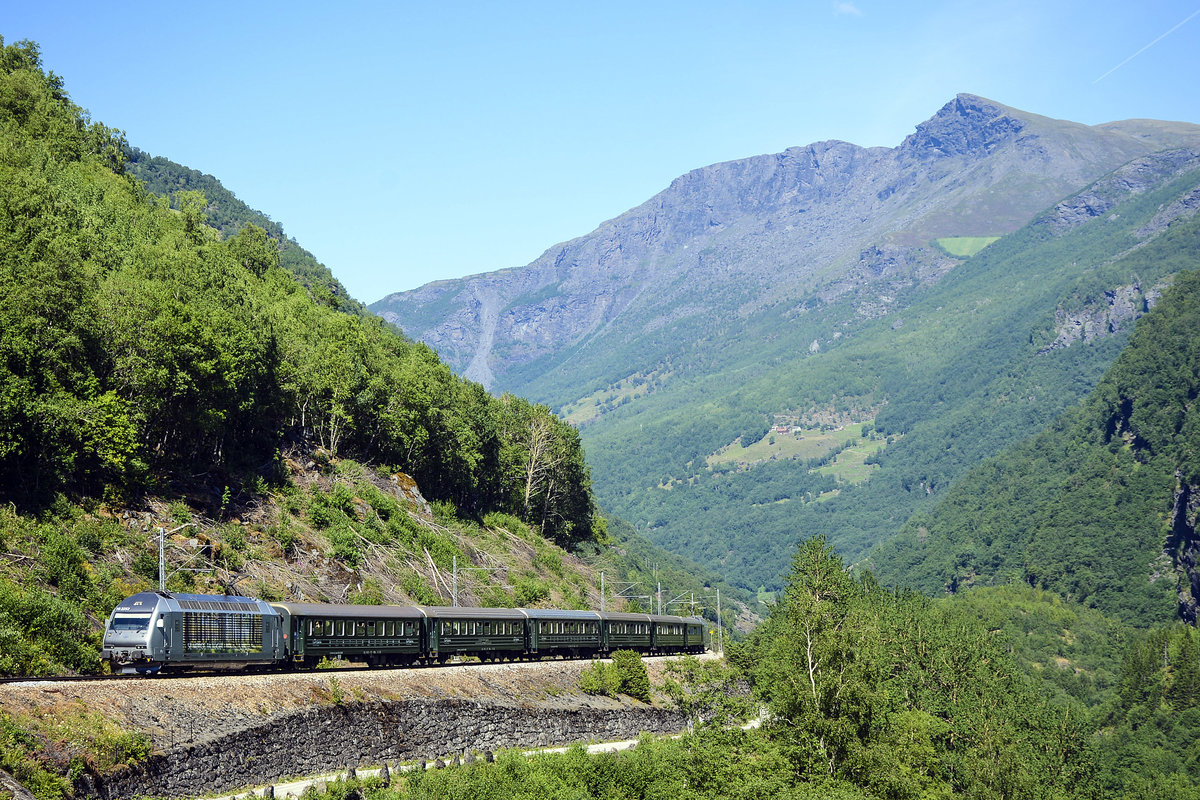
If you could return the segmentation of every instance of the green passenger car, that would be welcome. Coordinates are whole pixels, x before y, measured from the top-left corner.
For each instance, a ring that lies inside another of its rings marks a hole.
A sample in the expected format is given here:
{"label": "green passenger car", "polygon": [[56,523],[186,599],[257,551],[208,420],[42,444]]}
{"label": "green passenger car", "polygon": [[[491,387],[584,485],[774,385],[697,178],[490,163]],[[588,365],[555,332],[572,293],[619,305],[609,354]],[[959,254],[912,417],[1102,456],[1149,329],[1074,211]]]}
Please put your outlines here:
{"label": "green passenger car", "polygon": [[604,633],[603,650],[607,653],[618,650],[630,649],[645,653],[652,651],[652,623],[651,616],[647,614],[619,612],[600,612],[604,624],[603,629]]}
{"label": "green passenger car", "polygon": [[601,614],[594,611],[555,610],[550,609],[522,609],[529,619],[530,637],[530,653],[534,658],[551,657],[592,657],[603,650],[602,624]]}
{"label": "green passenger car", "polygon": [[291,663],[312,666],[324,659],[342,659],[374,665],[411,665],[423,659],[427,634],[426,616],[421,608],[394,606],[351,606],[285,602],[271,604],[284,618],[286,649]]}
{"label": "green passenger car", "polygon": [[444,607],[423,607],[428,629],[427,652],[430,659],[442,664],[457,656],[476,657],[483,661],[515,660],[525,655],[529,648],[527,614],[519,609]]}

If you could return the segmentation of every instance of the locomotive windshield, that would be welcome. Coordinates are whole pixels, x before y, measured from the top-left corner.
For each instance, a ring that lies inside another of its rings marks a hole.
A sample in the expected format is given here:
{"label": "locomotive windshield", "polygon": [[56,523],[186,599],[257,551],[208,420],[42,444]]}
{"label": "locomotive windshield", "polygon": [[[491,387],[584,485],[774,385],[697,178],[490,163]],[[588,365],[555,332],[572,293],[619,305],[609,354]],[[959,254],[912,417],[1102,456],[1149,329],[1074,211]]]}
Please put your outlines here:
{"label": "locomotive windshield", "polygon": [[147,629],[150,621],[151,615],[147,614],[115,614],[110,625],[110,629],[116,631],[143,631]]}

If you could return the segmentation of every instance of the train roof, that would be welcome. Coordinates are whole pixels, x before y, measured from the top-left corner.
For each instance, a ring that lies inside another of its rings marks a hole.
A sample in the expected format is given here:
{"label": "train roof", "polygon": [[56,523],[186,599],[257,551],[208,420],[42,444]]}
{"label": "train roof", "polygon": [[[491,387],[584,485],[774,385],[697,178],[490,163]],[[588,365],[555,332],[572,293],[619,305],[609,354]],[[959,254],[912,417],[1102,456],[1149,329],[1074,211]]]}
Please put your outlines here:
{"label": "train roof", "polygon": [[699,624],[704,622],[700,617],[683,617],[672,615],[661,615],[641,613],[621,612],[595,612],[604,620],[627,622],[652,622],[675,623],[686,623]]}
{"label": "train roof", "polygon": [[382,619],[402,619],[420,618],[427,616],[420,607],[380,605],[350,605],[290,602],[273,602],[272,606],[286,611],[293,616],[309,616],[352,617]]}
{"label": "train roof", "polygon": [[270,605],[259,599],[233,595],[208,595],[151,591],[137,594],[125,599],[114,609],[114,613],[147,613],[162,606],[172,611],[195,611],[235,613],[256,613],[275,614]]}
{"label": "train roof", "polygon": [[601,614],[597,611],[524,608],[519,610],[524,612],[530,619],[576,620],[598,621],[602,619]]}
{"label": "train roof", "polygon": [[622,612],[606,612],[597,612],[601,618],[607,621],[634,622],[648,622],[652,621],[652,615],[644,613]]}
{"label": "train roof", "polygon": [[529,616],[523,609],[497,608],[457,607],[431,606],[426,606],[422,608],[426,615],[432,618],[453,619],[481,619],[504,620],[524,620]]}

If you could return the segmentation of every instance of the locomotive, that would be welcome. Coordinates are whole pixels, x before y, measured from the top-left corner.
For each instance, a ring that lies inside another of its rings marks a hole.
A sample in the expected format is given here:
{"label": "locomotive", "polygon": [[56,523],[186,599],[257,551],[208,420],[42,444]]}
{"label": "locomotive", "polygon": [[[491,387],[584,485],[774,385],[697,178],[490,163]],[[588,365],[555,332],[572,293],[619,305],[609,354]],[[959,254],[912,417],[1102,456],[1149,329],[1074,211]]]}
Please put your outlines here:
{"label": "locomotive", "polygon": [[549,657],[580,658],[603,657],[615,650],[630,649],[646,654],[702,653],[708,646],[707,624],[701,618],[621,612],[421,606],[349,605],[294,602],[271,602],[240,596],[156,592],[137,593],[118,604],[107,621],[101,655],[116,673],[152,673],[196,669],[224,669],[313,667],[324,659],[340,659],[375,666],[405,666],[444,663],[455,657],[475,657],[481,661],[534,660]]}

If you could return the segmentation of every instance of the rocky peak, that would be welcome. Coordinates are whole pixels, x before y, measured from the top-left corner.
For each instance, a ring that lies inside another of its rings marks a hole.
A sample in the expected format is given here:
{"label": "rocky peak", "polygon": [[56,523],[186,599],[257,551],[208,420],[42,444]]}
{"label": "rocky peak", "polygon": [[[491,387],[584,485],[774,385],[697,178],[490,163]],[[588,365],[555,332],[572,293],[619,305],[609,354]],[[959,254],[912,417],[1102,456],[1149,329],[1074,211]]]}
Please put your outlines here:
{"label": "rocky peak", "polygon": [[939,157],[989,154],[1001,145],[1014,139],[1025,128],[1026,122],[1015,115],[1013,109],[971,94],[961,94],[941,108],[931,119],[918,125],[914,133],[905,139],[900,149],[913,154],[923,161]]}
{"label": "rocky peak", "polygon": [[809,292],[824,303],[877,282],[886,295],[905,285],[937,280],[952,264],[930,256],[929,243],[943,236],[996,236],[1018,229],[1036,214],[1129,161],[1160,149],[1157,143],[1170,137],[1200,139],[1200,127],[1143,123],[1098,128],[1023,112],[971,94],[959,94],[895,148],[866,148],[834,139],[698,168],[679,177],[660,193],[579,238],[553,246],[526,267],[484,274],[390,296],[371,309],[435,348],[447,362],[488,386],[522,391],[580,346],[595,357],[642,337],[654,342],[652,360],[664,357],[676,344],[658,331],[688,317],[723,318],[735,326],[748,310],[789,302]]}

